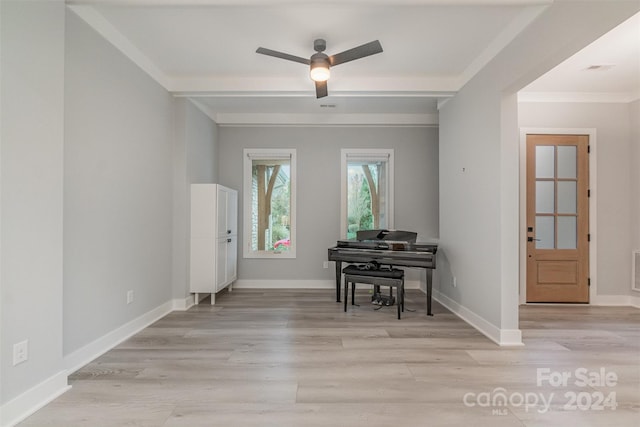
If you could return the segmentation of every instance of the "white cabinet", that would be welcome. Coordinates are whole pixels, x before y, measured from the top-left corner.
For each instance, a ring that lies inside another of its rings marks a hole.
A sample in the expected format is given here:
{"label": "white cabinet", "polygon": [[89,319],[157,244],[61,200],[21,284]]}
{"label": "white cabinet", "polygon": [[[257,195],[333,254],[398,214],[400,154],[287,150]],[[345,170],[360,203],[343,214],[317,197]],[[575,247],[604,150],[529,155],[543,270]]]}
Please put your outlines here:
{"label": "white cabinet", "polygon": [[197,304],[199,298],[198,293],[211,293],[211,303],[215,304],[215,293],[231,285],[237,278],[237,191],[218,184],[191,184],[191,191],[190,269],[190,291],[195,294]]}

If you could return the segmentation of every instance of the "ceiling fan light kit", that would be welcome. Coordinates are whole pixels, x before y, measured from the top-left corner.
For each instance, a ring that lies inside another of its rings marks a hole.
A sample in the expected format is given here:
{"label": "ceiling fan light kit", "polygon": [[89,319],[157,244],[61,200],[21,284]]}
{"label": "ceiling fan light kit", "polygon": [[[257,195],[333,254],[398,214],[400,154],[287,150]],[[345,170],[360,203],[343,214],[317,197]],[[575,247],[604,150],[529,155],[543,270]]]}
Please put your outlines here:
{"label": "ceiling fan light kit", "polygon": [[330,76],[330,66],[333,66],[382,52],[382,48],[380,42],[376,40],[348,50],[331,56],[326,55],[323,51],[326,49],[326,43],[324,39],[316,39],[314,42],[314,49],[317,52],[308,59],[260,47],[255,51],[258,53],[308,65],[310,66],[310,78],[315,82],[316,92],[316,97],[320,98],[328,95],[327,86],[327,81]]}
{"label": "ceiling fan light kit", "polygon": [[329,60],[327,55],[322,53],[317,53],[311,56],[310,72],[310,76],[313,81],[320,82],[327,81],[330,76],[330,65]]}

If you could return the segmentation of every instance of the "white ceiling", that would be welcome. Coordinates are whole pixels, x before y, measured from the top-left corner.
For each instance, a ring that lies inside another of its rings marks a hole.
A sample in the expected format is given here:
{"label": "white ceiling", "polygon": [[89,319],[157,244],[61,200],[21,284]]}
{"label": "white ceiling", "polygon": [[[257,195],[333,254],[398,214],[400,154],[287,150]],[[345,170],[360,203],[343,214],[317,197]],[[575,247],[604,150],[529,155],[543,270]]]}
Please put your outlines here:
{"label": "white ceiling", "polygon": [[[437,123],[437,105],[452,95],[535,18],[544,8],[549,0],[404,0],[349,1],[263,0],[78,0],[67,2],[75,12],[167,89],[179,96],[190,96],[220,124],[253,123],[374,123],[381,120],[387,123],[428,125]],[[590,47],[527,88],[527,95],[554,92],[568,93],[601,91],[609,93],[640,93],[640,28],[637,15],[627,29],[603,41],[605,48]],[[333,67],[328,97],[316,99],[306,65],[254,53],[257,47],[263,47],[307,58],[313,53],[313,40],[317,38],[325,38],[329,55],[378,39],[383,44],[383,53]],[[587,65],[613,65],[608,71],[582,71]],[[628,41],[624,47],[610,48],[621,39]]]}
{"label": "white ceiling", "polygon": [[568,59],[523,89],[521,98],[560,100],[619,102],[630,102],[640,98],[640,13],[638,13]]}

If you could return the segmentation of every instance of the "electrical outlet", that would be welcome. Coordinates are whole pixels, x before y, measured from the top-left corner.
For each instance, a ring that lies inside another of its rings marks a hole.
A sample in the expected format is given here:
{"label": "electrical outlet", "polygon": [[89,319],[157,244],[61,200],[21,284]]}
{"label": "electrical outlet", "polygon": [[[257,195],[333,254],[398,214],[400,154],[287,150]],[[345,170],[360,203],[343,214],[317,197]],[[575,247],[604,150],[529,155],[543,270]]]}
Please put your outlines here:
{"label": "electrical outlet", "polygon": [[454,276],[452,279],[452,283],[453,287],[457,287],[457,278]]}
{"label": "electrical outlet", "polygon": [[28,360],[28,340],[24,340],[24,341],[14,344],[13,349],[13,365],[15,366]]}
{"label": "electrical outlet", "polygon": [[324,269],[328,269],[329,267],[329,263],[328,261],[324,261],[323,263],[323,267]]}
{"label": "electrical outlet", "polygon": [[131,304],[134,300],[134,292],[133,290],[129,290],[127,293],[127,304]]}

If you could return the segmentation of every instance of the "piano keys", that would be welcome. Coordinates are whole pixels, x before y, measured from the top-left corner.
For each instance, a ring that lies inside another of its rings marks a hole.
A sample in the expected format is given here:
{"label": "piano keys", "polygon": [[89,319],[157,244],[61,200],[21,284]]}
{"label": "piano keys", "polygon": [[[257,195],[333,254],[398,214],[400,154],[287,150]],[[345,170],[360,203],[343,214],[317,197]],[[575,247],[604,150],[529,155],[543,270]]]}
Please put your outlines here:
{"label": "piano keys", "polygon": [[408,232],[380,230],[369,230],[365,232],[358,232],[357,238],[353,240],[338,240],[336,246],[328,249],[328,261],[335,261],[336,273],[336,301],[340,302],[342,275],[342,263],[362,263],[375,262],[381,265],[426,268],[426,283],[427,293],[426,298],[428,315],[432,317],[432,272],[436,267],[436,260],[437,244],[415,242],[416,233]]}

